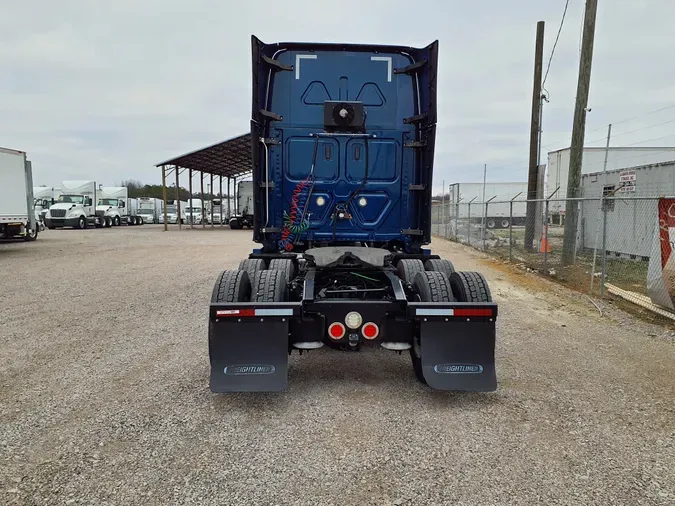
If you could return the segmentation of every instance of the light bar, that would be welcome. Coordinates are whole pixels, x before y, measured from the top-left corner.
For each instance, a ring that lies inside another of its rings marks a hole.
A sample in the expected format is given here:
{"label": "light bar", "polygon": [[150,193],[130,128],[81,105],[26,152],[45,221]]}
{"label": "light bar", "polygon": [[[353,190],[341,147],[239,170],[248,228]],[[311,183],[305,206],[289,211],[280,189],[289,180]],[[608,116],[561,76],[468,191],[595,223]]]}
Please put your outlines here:
{"label": "light bar", "polygon": [[251,308],[249,309],[224,309],[216,311],[216,317],[232,317],[277,316],[293,316],[293,308],[263,308],[255,309]]}

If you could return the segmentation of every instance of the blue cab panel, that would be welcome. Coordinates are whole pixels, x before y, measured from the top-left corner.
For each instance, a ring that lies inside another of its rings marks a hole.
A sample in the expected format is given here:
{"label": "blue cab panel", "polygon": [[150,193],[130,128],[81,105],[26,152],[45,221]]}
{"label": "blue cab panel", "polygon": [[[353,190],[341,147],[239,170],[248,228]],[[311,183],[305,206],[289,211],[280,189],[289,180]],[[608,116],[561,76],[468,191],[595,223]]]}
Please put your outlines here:
{"label": "blue cab panel", "polygon": [[261,243],[263,252],[290,251],[299,252],[311,247],[357,243],[415,253],[431,240],[431,191],[436,121],[436,86],[438,41],[422,49],[398,46],[343,44],[285,43],[266,44],[252,36],[253,95],[251,128],[254,193],[254,241]]}

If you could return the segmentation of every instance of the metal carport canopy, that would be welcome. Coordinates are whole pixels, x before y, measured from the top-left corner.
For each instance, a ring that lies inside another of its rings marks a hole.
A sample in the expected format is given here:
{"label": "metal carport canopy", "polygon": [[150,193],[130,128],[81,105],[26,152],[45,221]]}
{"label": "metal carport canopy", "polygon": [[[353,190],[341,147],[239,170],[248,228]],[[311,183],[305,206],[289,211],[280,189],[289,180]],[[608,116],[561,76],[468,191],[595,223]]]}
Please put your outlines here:
{"label": "metal carport canopy", "polygon": [[[227,194],[230,195],[230,178],[236,178],[252,172],[251,140],[251,134],[247,133],[192,152],[187,153],[155,165],[162,168],[162,179],[164,202],[164,230],[168,229],[166,205],[166,184],[167,168],[172,166],[176,173],[176,197],[180,207],[179,188],[179,168],[190,170],[190,195],[192,195],[192,171],[201,172],[201,191],[203,195],[203,177],[205,173],[211,175],[211,191],[214,195],[213,176],[220,177],[220,192],[222,196],[222,177],[227,178]],[[221,227],[222,225],[222,203],[221,199]],[[180,208],[177,213],[180,217]],[[205,226],[204,219],[201,224]],[[228,209],[230,201],[228,198]],[[178,222],[180,229],[180,218]]]}

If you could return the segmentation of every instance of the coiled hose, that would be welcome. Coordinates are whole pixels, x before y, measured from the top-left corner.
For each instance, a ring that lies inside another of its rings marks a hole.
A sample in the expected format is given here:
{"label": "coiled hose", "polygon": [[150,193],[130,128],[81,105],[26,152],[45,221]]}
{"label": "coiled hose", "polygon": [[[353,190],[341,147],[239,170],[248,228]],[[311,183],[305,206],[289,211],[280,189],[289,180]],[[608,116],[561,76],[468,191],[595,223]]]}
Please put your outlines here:
{"label": "coiled hose", "polygon": [[304,218],[304,211],[307,203],[310,180],[307,178],[297,184],[292,194],[290,208],[290,212],[284,212],[284,229],[279,244],[280,248],[290,252],[293,248],[293,241],[295,236],[299,235],[309,229],[309,220]]}

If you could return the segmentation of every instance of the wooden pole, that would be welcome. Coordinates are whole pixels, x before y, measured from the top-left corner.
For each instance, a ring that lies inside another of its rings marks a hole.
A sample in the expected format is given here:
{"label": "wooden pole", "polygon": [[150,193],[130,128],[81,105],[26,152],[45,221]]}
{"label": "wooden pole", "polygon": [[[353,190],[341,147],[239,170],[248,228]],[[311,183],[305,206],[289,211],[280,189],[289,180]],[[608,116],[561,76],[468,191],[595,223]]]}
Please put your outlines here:
{"label": "wooden pole", "polygon": [[[591,74],[597,4],[597,0],[587,0],[586,4],[577,91],[571,142],[567,195],[567,199],[577,198],[580,193],[581,173],[583,156],[586,116]],[[578,218],[578,200],[567,200],[566,205],[562,261],[565,266],[574,263]]]}
{"label": "wooden pole", "polygon": [[526,217],[526,223],[524,245],[526,249],[532,250],[534,246],[536,203],[534,201],[537,197],[538,161],[538,154],[540,130],[540,123],[541,97],[544,33],[545,22],[540,20],[537,24],[535,50],[534,77],[532,102],[530,141],[527,202]]}

